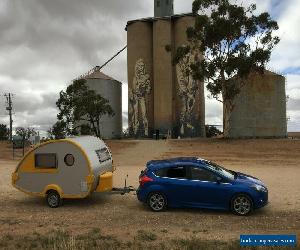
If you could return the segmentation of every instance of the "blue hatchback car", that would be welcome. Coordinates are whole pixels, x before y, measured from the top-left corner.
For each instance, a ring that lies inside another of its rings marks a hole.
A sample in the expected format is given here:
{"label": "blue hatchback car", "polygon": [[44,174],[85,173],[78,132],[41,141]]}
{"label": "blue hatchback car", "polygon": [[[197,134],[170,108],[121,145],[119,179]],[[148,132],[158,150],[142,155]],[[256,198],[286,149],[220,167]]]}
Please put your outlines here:
{"label": "blue hatchback car", "polygon": [[265,184],[257,178],[241,173],[226,169],[210,161],[193,157],[187,158],[177,158],[165,160],[158,160],[148,162],[145,170],[141,172],[139,179],[140,184],[137,192],[137,196],[140,201],[148,204],[151,209],[156,212],[162,211],[168,207],[187,207],[217,209],[230,210],[238,215],[247,215],[253,210],[265,206],[268,202],[268,190]]}

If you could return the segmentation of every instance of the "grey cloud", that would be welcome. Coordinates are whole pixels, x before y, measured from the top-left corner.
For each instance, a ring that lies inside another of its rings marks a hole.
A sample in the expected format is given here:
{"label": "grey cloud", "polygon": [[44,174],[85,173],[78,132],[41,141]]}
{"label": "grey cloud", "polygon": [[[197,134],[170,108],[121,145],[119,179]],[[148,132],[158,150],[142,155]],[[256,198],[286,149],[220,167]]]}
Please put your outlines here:
{"label": "grey cloud", "polygon": [[[0,0],[0,94],[10,91],[16,94],[14,101],[16,114],[14,118],[16,126],[40,125],[40,129],[45,130],[55,122],[57,111],[55,105],[59,92],[73,79],[95,66],[103,63],[127,43],[125,27],[128,20],[151,16],[153,15],[153,0],[43,0]],[[273,63],[280,70],[290,64],[297,64],[298,37],[293,30],[298,17],[289,14],[291,10],[285,6],[296,5],[298,0],[281,1],[278,8],[278,0],[269,0],[263,1],[255,0],[260,11],[273,7],[274,11],[281,9],[280,24],[286,35],[274,52]],[[123,82],[127,82],[127,65],[126,50],[102,70],[107,74]],[[218,103],[208,100],[206,104],[206,117],[209,124],[221,122],[222,110]],[[175,0],[175,13],[190,12],[193,0]],[[298,83],[299,76],[291,76],[288,80],[288,88],[292,90],[299,89]],[[294,95],[290,95],[296,100],[289,100],[288,109],[298,111],[299,102]],[[2,103],[4,99],[0,96],[0,122],[7,122],[7,117],[1,116],[6,113]],[[123,125],[128,124],[128,116],[125,111],[123,115]],[[123,105],[123,109],[127,109],[127,105]]]}
{"label": "grey cloud", "polygon": [[300,111],[300,99],[298,99],[290,98],[288,101],[288,102],[287,106],[288,110],[293,111]]}
{"label": "grey cloud", "polygon": [[123,128],[128,127],[128,112],[123,112],[122,115]]}
{"label": "grey cloud", "polygon": [[40,131],[47,131],[54,123],[56,119],[57,110],[52,108],[45,108],[34,112],[34,114],[33,114],[29,112],[22,112],[24,113],[19,112],[15,114],[13,118],[19,122],[14,123],[14,127],[20,127],[18,126],[25,127],[29,127],[27,126],[34,127]]}
{"label": "grey cloud", "polygon": [[47,108],[56,108],[56,104],[55,104],[59,96],[59,95],[55,93],[54,93],[45,94],[47,93],[40,95],[32,95],[29,99],[28,96],[22,96],[16,95],[13,100],[14,108],[15,112],[21,113],[23,112],[27,112],[31,114],[34,114],[38,112]]}
{"label": "grey cloud", "polygon": [[[38,64],[46,63],[51,66],[55,65],[63,67],[68,63],[71,68],[73,63],[80,62],[83,71],[84,70],[102,63],[126,43],[126,33],[124,29],[127,21],[133,18],[138,18],[151,13],[144,1],[124,0],[105,1],[87,0],[89,1],[71,0],[66,0],[62,1],[56,0],[29,0],[25,1],[19,0],[5,1],[6,10],[0,18],[1,28],[1,34],[2,45],[0,49],[1,54],[7,53],[7,49],[11,51],[13,57],[11,61],[13,65],[6,64],[2,65],[0,73],[5,74],[13,74],[14,78],[23,78],[28,76],[28,70],[32,71]],[[12,72],[12,67],[17,67],[20,69]],[[124,73],[126,76],[126,67],[123,68]],[[120,78],[124,79],[125,77],[119,74]]]}
{"label": "grey cloud", "polygon": [[[57,111],[55,105],[59,92],[73,79],[95,66],[103,63],[126,44],[126,36],[125,25],[128,20],[152,15],[152,7],[148,8],[150,2],[151,6],[153,1],[119,0],[109,1],[89,0],[85,1],[77,0],[25,0],[1,0],[0,5],[0,93],[7,92],[12,92],[16,94],[14,100],[14,126],[20,126],[39,125],[41,130],[46,130],[55,122]],[[105,72],[122,81],[127,81],[126,58],[126,52],[108,66]],[[0,113],[0,122],[8,123],[3,101]]]}

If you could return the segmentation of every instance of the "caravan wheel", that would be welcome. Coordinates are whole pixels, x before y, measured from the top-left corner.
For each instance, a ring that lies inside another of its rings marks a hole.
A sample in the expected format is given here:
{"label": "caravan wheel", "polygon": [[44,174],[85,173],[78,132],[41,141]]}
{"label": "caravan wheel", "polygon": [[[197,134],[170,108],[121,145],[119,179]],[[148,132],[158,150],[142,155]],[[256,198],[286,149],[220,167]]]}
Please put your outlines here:
{"label": "caravan wheel", "polygon": [[47,192],[46,200],[49,207],[54,208],[56,208],[60,206],[61,204],[61,200],[60,196],[56,191],[52,190],[51,190]]}

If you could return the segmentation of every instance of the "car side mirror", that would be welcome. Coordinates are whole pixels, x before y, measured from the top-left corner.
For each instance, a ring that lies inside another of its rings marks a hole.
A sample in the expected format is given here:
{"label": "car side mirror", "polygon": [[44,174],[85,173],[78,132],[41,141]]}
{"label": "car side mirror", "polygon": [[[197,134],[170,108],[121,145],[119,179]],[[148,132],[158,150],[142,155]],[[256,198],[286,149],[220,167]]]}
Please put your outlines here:
{"label": "car side mirror", "polygon": [[218,184],[220,184],[222,180],[222,178],[218,176],[216,179]]}

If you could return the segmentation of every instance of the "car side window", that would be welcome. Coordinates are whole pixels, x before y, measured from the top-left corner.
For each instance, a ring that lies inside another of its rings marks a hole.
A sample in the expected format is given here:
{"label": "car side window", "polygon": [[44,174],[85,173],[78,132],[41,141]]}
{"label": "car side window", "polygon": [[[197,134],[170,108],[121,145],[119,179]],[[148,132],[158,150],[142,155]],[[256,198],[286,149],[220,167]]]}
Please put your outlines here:
{"label": "car side window", "polygon": [[191,174],[191,178],[192,180],[196,180],[205,181],[214,182],[216,181],[216,177],[214,173],[203,168],[196,167],[192,167],[190,168]]}
{"label": "car side window", "polygon": [[167,177],[167,169],[166,168],[163,168],[159,169],[154,172],[156,176],[161,177]]}
{"label": "car side window", "polygon": [[176,178],[185,179],[187,178],[186,167],[184,166],[178,166],[174,167],[171,167],[166,169],[166,177],[172,178]]}

